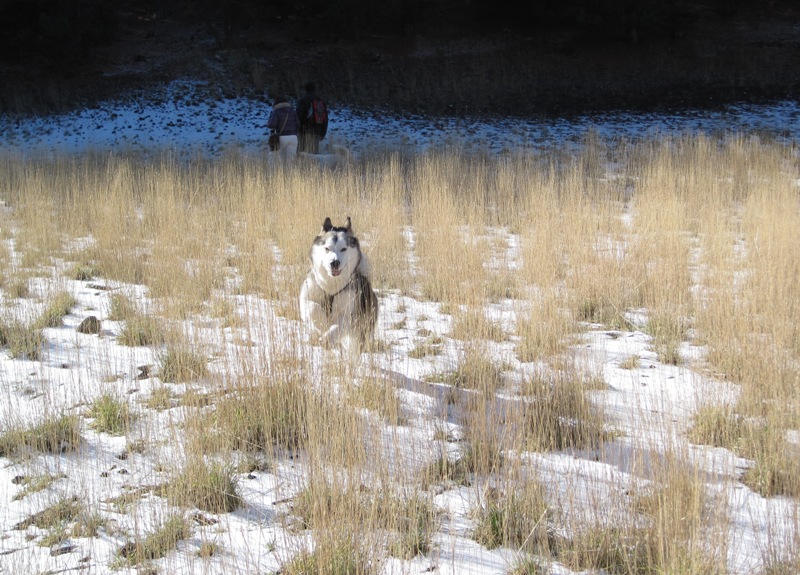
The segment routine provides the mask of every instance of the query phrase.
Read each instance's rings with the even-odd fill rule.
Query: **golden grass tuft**
[[[484,496],[472,513],[476,525],[473,536],[476,541],[489,549],[500,547],[509,547],[513,549],[547,557],[552,551],[553,543],[550,528],[551,511],[548,505],[545,489],[536,480],[524,479],[507,489],[490,488],[485,491]]]
[[[544,372],[531,378],[524,383],[524,394],[532,400],[526,403],[521,415],[524,430],[523,439],[528,449],[539,451],[561,450],[566,448],[585,449],[596,449],[606,440],[613,438],[613,433],[607,429],[601,409],[592,403],[589,393],[595,389],[595,380],[573,368],[567,371],[560,370],[553,373]]]
[[[52,529],[62,524],[69,523],[75,520],[81,513],[83,506],[80,502],[77,497],[65,497],[60,499],[51,505],[31,515],[14,526],[15,530],[24,530],[31,526],[35,526],[41,529]]]
[[[65,292],[58,292],[50,297],[39,317],[33,323],[34,329],[38,329],[58,327],[63,324],[63,319],[76,304],[75,298],[72,294]]]
[[[479,340],[481,339],[496,342],[508,341],[509,337],[499,321],[490,319],[482,310],[471,310],[464,313],[459,314],[454,318],[451,336],[456,339],[466,341]]]
[[[307,374],[301,369],[294,371],[289,365],[277,367],[274,371],[244,378],[235,386],[234,391],[217,401],[215,410],[203,418],[210,425],[202,425],[201,430],[212,434],[211,442],[227,448],[248,452],[271,452],[276,449],[294,452],[304,447],[308,441],[308,419],[311,411],[335,407],[312,391]]]
[[[115,313],[126,313],[125,320],[116,340],[122,345],[134,347],[139,346],[156,346],[166,342],[166,333],[163,325],[163,321],[154,316],[142,314],[142,313],[117,310]]]
[[[557,294],[552,293],[544,297],[533,299],[530,303],[530,309],[519,312],[516,323],[516,332],[519,338],[516,345],[516,355],[520,362],[533,362],[547,359],[565,353],[572,341],[574,336],[580,329],[569,310],[564,309],[562,300]]]
[[[80,427],[80,419],[76,416],[68,415],[50,417],[31,427],[14,427],[4,432],[0,437],[0,457],[19,457],[29,452],[52,453],[56,454],[74,451],[79,447],[81,442]]]
[[[171,480],[167,488],[167,498],[173,505],[194,508],[216,514],[232,512],[240,506],[242,499],[238,492],[238,482],[231,468],[215,462],[207,463],[200,459],[196,459],[189,462],[181,472]]]
[[[110,394],[103,394],[93,402],[86,414],[87,417],[93,420],[90,425],[92,428],[101,433],[107,433],[113,435],[123,435],[127,433],[131,425],[136,418],[131,412],[127,403],[117,398]]]
[[[180,515],[176,514],[168,517],[154,530],[143,537],[125,544],[118,550],[119,566],[134,566],[163,557],[176,548],[179,542],[187,538],[191,533],[189,523]]]
[[[208,376],[208,361],[205,355],[197,352],[184,343],[179,343],[167,346],[158,356],[159,368],[158,375],[162,382],[179,383],[192,382]]]
[[[315,545],[313,551],[302,551],[293,557],[281,567],[281,573],[288,575],[305,575],[311,573],[317,573],[329,575],[372,575],[378,573],[378,563],[375,559],[376,552],[368,543],[356,535],[345,532],[335,530],[331,532],[317,533],[315,539]]]
[[[37,361],[41,359],[43,349],[46,339],[41,329],[32,324],[24,323],[14,320],[8,323],[0,325],[0,344],[7,346],[10,357],[16,359],[25,359],[33,361]]]

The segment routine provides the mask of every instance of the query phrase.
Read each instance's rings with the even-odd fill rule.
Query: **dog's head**
[[[323,223],[321,233],[315,237],[312,247],[311,254],[312,265],[317,273],[323,277],[327,276],[334,278],[341,276],[348,279],[359,265],[360,257],[360,248],[358,240],[352,231],[350,217],[348,216],[344,226],[340,227],[334,226],[328,216]]]

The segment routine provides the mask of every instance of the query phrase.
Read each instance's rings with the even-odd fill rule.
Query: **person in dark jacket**
[[[316,120],[312,103],[316,100],[321,100],[316,91],[316,86],[312,81],[304,85],[305,93],[298,101],[297,114],[300,122],[299,137],[299,151],[314,154],[319,153],[319,145],[321,140],[325,137],[328,128],[327,105],[323,102],[325,109],[324,120],[320,124]]]
[[[299,125],[298,116],[295,109],[286,97],[280,96],[275,99],[272,111],[267,122],[267,126],[271,132],[279,134],[280,145],[278,152],[282,159],[288,159],[293,158],[297,155],[298,143],[298,131]]]

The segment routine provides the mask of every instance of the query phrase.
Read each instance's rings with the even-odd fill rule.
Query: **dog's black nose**
[[[339,268],[340,262],[337,260],[332,260],[330,265],[331,267],[331,269],[335,270]]]

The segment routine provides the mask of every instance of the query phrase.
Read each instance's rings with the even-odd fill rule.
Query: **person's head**
[[[288,98],[285,96],[277,96],[274,101],[275,105],[283,103],[288,103]]]
[[[316,86],[314,82],[309,82],[304,85],[305,92],[310,93],[314,93],[316,90]]]

